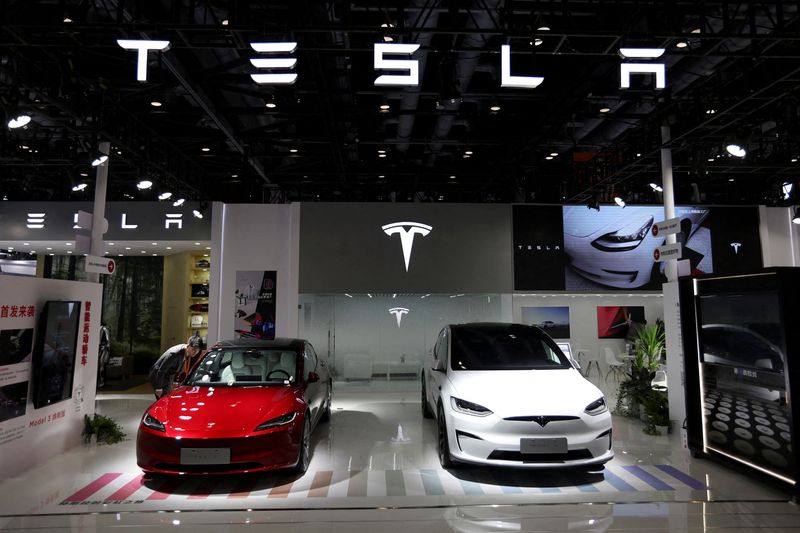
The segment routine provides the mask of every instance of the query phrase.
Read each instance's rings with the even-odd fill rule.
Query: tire
[[[300,440],[300,448],[297,463],[293,469],[294,474],[303,475],[307,470],[310,462],[310,422],[308,412],[306,414]]]
[[[329,422],[331,415],[332,391],[332,384],[330,381],[325,405],[324,410],[320,418],[320,422]]]
[[[425,380],[423,375],[422,379],[421,390],[421,409],[423,417],[429,419],[433,418],[433,414],[427,401],[426,388]]]
[[[456,464],[451,455],[449,445],[449,438],[443,409],[440,404],[438,409],[437,424],[437,450],[441,466],[445,469],[451,469],[456,467]]]

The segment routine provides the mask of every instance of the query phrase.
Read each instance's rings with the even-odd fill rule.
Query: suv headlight
[[[594,247],[600,250],[610,252],[619,252],[632,250],[639,246],[647,235],[653,223],[653,218],[651,215],[644,224],[640,226],[638,222],[628,225],[614,232],[608,233],[597,238],[590,244]]]
[[[484,417],[492,414],[492,411],[478,404],[459,399],[455,397],[451,397],[451,404],[453,409],[458,412],[470,415]]]
[[[603,396],[597,400],[587,405],[585,409],[585,413],[593,416],[601,414],[607,411],[607,406]]]
[[[145,426],[160,432],[166,432],[165,427],[163,423],[152,416],[147,412],[143,418],[142,422]]]
[[[265,422],[256,427],[254,431],[260,431],[277,427],[285,425],[290,423],[295,420],[297,413],[293,412],[272,419]]]

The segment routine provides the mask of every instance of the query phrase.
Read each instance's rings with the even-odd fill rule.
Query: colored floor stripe
[[[275,481],[275,485],[269,493],[268,498],[272,499],[275,498],[287,498],[291,491],[293,483],[293,480],[287,479],[280,479]]]
[[[425,491],[426,495],[444,495],[445,493],[443,486],[438,474],[435,470],[423,469],[420,473]]]
[[[541,491],[544,493],[560,493],[561,491],[558,487],[550,486],[544,486],[546,487],[541,487]]]
[[[331,471],[321,471],[316,473],[312,482],[310,489],[308,493],[308,497],[326,497],[331,483],[333,472]]]
[[[347,493],[347,497],[363,497],[367,496],[367,471],[351,471]]]
[[[697,490],[707,490],[707,486],[703,483],[693,478],[671,465],[654,465],[659,469],[672,476],[691,488]]]
[[[406,494],[405,484],[402,471],[398,470],[388,470],[385,472],[386,482],[386,490],[387,496],[405,496]]]
[[[637,491],[637,489],[618,476],[614,474],[607,467],[604,473],[604,479],[615,488],[620,491],[627,492],[633,492]]]
[[[589,483],[585,484],[576,485],[576,486],[580,492],[592,492],[596,493],[601,491],[593,484]]]
[[[80,502],[85,500],[120,476],[122,473],[106,473],[101,476],[65,499],[64,502]]]
[[[140,488],[143,486],[144,475],[140,474],[126,484],[104,500],[107,501],[122,501],[126,500]]]
[[[219,482],[219,478],[216,476],[205,476],[187,499],[206,499],[213,491]]]
[[[175,492],[187,479],[183,477],[172,477],[165,480],[146,500],[165,500]]]
[[[229,499],[239,499],[248,497],[260,478],[259,476],[250,475],[239,480],[228,496]]]
[[[624,466],[623,468],[657,490],[674,490],[674,488],[638,466],[634,465],[632,466]]]
[[[470,495],[483,495],[484,491],[479,484],[468,480],[459,479],[465,494]]]

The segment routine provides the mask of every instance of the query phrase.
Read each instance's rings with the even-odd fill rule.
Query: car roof
[[[519,329],[523,328],[541,332],[541,330],[538,326],[515,323],[491,322],[476,322],[474,323],[452,324],[448,327],[453,331],[462,331],[466,330],[479,331],[483,331],[495,333],[509,330],[510,329]]]
[[[296,338],[277,338],[273,340],[269,340],[250,338],[242,338],[240,339],[231,339],[219,341],[210,347],[210,349],[219,348],[253,348],[276,349],[290,349],[298,352],[303,350],[305,340]]]

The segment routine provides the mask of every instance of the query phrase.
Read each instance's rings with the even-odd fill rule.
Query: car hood
[[[596,234],[603,234],[616,232],[627,233],[635,232],[649,221],[663,220],[663,208],[633,207],[625,211],[621,208],[609,207],[605,206],[598,212],[584,208],[579,209],[571,207],[565,210],[563,219],[564,229],[564,234],[575,237],[586,237]]]
[[[502,418],[516,416],[557,415],[577,415],[583,412],[585,407],[602,396],[602,392],[598,388],[581,376],[577,370],[572,368],[560,370],[466,371],[456,371],[451,374],[452,394],[458,398],[484,406]]]
[[[303,409],[303,404],[295,387],[275,386],[263,386],[259,387],[181,387],[158,401],[150,408],[149,413],[165,425],[168,435],[181,436],[188,438],[210,437],[219,438],[244,435],[252,432],[256,426],[263,422],[290,412]]]

